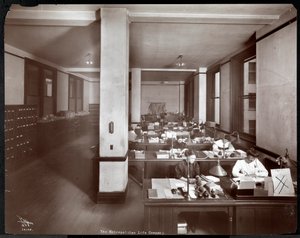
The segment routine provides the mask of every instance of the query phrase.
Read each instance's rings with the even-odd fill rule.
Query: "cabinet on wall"
[[[37,126],[37,110],[36,106],[18,105],[5,105],[4,117],[5,153],[5,159],[8,165],[22,165],[22,162],[26,163],[26,159],[34,157],[36,154],[37,140],[36,142]]]
[[[38,155],[43,155],[49,152],[53,149],[69,142],[78,138],[84,134],[89,132],[89,115],[83,115],[81,116],[76,116],[72,118],[65,119],[60,119],[45,121],[40,120],[37,124],[38,124],[38,134],[37,139],[38,137],[38,143],[37,147]]]

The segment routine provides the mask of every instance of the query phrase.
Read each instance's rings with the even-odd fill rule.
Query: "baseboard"
[[[98,192],[97,195],[97,203],[124,203],[126,199],[128,188],[128,183],[124,192]]]

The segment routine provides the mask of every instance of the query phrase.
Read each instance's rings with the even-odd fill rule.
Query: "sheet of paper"
[[[196,199],[197,197],[195,194],[195,188],[192,186],[190,186],[189,190],[189,194],[192,199]]]
[[[211,181],[216,183],[219,182],[220,182],[220,178],[214,177],[216,176],[206,175],[208,176],[204,176],[209,180],[211,180]]]
[[[167,199],[173,198],[173,195],[170,189],[164,189],[165,198],[169,198]]]
[[[174,188],[181,188],[186,186],[186,182],[183,181],[178,179],[172,178],[170,178],[169,181],[171,189]]]
[[[293,195],[295,194],[294,187],[292,181],[290,170],[289,168],[284,168],[282,169],[271,169],[271,175],[273,183],[274,192],[274,196],[282,196]]]
[[[151,180],[152,189],[158,189],[162,190],[167,189],[171,189],[170,183],[169,179],[153,178]]]

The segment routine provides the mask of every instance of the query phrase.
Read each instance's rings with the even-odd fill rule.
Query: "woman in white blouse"
[[[268,176],[268,172],[264,166],[255,156],[252,152],[253,151],[247,151],[247,157],[243,160],[237,160],[232,170],[232,175],[235,177],[245,176],[260,177],[266,177]]]

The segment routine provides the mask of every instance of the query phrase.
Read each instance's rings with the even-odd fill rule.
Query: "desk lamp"
[[[209,170],[209,173],[215,176],[220,176],[218,177],[226,176],[227,174],[227,172],[221,167],[220,162],[220,158],[218,157],[217,165],[213,167]],[[225,156],[225,150],[229,148],[227,147],[225,147],[225,133],[224,136],[222,140],[222,148],[223,152],[222,157],[224,160]]]
[[[190,165],[189,156],[187,156],[187,165],[188,163],[187,170],[188,170],[187,173],[188,171],[187,176],[187,197],[186,198],[188,201],[191,200],[189,193],[189,184],[190,174],[190,170],[189,165],[190,167],[189,163]]]
[[[236,139],[234,142],[237,144],[241,144],[241,142],[240,137],[238,131],[234,131],[229,135],[234,136],[235,134],[237,138]]]
[[[297,167],[297,165],[291,160],[289,156],[288,150],[286,147],[285,151],[285,155],[281,156],[280,155],[277,159],[276,157],[276,161],[280,167],[281,168],[292,168],[293,166]]]

